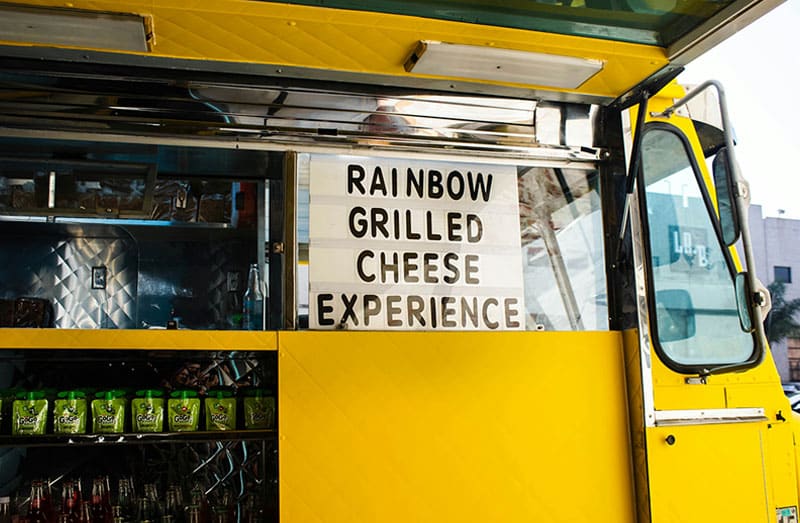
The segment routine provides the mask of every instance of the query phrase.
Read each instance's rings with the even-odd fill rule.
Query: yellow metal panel
[[[0,349],[98,349],[197,350],[277,350],[277,337],[275,332],[234,331],[155,330],[106,330],[52,329],[0,329]]]
[[[780,422],[776,421],[767,425],[764,449],[768,489],[768,494],[772,506],[776,508],[797,506],[797,491],[798,487],[795,454],[792,414],[791,410],[785,411],[783,413],[788,422]]]
[[[282,522],[426,522],[461,521],[631,522],[635,521],[621,335],[614,332],[568,333],[392,333],[370,332],[279,332],[280,505]]]
[[[764,440],[763,426],[759,423],[740,423],[693,426],[663,427],[648,429],[648,456],[651,473],[651,485],[652,523],[711,522],[771,522],[775,520],[774,510],[768,508],[765,487],[763,450]],[[674,444],[670,445],[667,441],[668,436],[674,436]]]
[[[488,46],[601,60],[605,65],[603,70],[575,91],[582,94],[607,97],[617,97],[668,63],[664,48],[579,37],[406,16],[239,0],[180,0],[146,1],[77,0],[67,3],[57,0],[30,0],[21,4],[32,6],[72,7],[81,9],[145,15],[151,20],[154,33],[150,55],[159,57],[266,64],[379,75],[425,78],[405,71],[403,65],[419,40],[435,40],[453,43]]]
[[[644,398],[649,392],[644,389],[642,370],[642,356],[638,329],[630,329],[623,332],[623,345],[624,349],[627,392],[629,404],[629,412],[631,431],[631,452],[633,463],[633,468],[637,517],[637,522],[645,522],[649,520],[649,499],[645,434],[644,428],[646,424]]]

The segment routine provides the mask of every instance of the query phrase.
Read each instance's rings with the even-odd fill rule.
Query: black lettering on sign
[[[446,196],[455,201],[463,199],[466,195],[473,201],[482,200],[486,202],[490,199],[493,182],[493,174],[475,173],[469,171],[465,174],[458,170],[453,170],[444,175],[441,171],[434,169],[421,169],[406,168],[405,179],[405,191],[407,197],[415,197],[421,199],[440,199]],[[374,166],[367,188],[366,172],[363,166],[356,164],[348,164],[347,169],[347,194],[377,195],[397,197],[399,193],[399,173],[396,167],[390,168],[388,181],[380,166]]]
[[[489,298],[483,303],[482,312],[483,322],[488,328],[493,330],[499,328],[499,323],[495,321],[489,320],[489,309],[490,305],[497,307],[499,304],[497,299],[493,298]]]
[[[466,218],[467,240],[470,243],[478,243],[482,239],[483,231],[483,225],[481,220],[479,216],[475,214],[467,214]]]
[[[386,224],[388,223],[389,217],[388,213],[385,209],[379,208],[372,208],[371,210],[372,234],[373,239],[377,237],[378,229],[381,232],[384,238],[389,238],[389,233]]]
[[[335,323],[334,319],[327,317],[327,314],[333,312],[333,308],[331,305],[327,305],[326,302],[333,300],[333,295],[328,293],[317,295],[317,323],[322,326],[333,326]]]
[[[416,232],[412,232],[412,212],[410,209],[405,211],[406,221],[406,238],[410,240],[416,240],[421,238],[421,234]]]
[[[466,327],[467,317],[469,317],[473,327],[477,328],[479,324],[478,308],[478,300],[475,296],[472,299],[471,309],[466,297],[461,297],[461,321],[462,327]]]
[[[456,220],[460,220],[463,214],[459,212],[448,212],[446,216],[448,240],[456,242],[461,241],[463,237],[459,232],[463,226]]]
[[[376,192],[380,192],[383,196],[387,196],[387,190],[386,185],[382,171],[380,167],[376,165],[373,175],[372,182],[370,188],[370,195],[375,195]]]
[[[434,262],[438,259],[438,253],[423,253],[423,278],[426,283],[438,283],[439,281],[438,277],[434,274],[436,270],[437,266]]]
[[[394,234],[393,239],[400,239],[400,211],[396,209],[393,212],[393,224]]]
[[[395,252],[391,254],[392,258],[392,264],[387,260],[387,256],[385,252],[380,252],[381,283],[387,283],[387,272],[393,273],[394,277],[394,283],[399,283],[399,260],[398,253]]]
[[[404,281],[408,283],[418,283],[419,279],[417,272],[420,266],[415,262],[418,258],[419,254],[416,252],[403,252],[404,277]]]
[[[406,184],[406,197],[412,197],[412,187],[415,192],[416,196],[421,199],[424,197],[424,170],[420,169],[416,177],[413,169],[409,168],[407,169]]]
[[[369,250],[365,250],[360,252],[357,258],[357,262],[356,267],[359,278],[366,283],[370,283],[374,281],[376,277],[374,274],[368,274],[364,269],[364,260],[367,258],[374,258],[375,255],[373,251]]]
[[[451,317],[456,315],[456,309],[452,306],[456,301],[454,297],[446,296],[441,298],[442,306],[442,327],[456,327],[457,323],[454,319],[450,319]]]
[[[362,166],[355,164],[350,164],[347,168],[347,190],[348,194],[353,194],[354,189],[357,189],[360,194],[365,194],[365,189],[363,183],[366,174]]]
[[[443,282],[450,284],[454,284],[458,281],[460,276],[460,272],[458,266],[454,263],[458,258],[458,254],[450,252],[444,255],[444,267],[450,273],[443,276]]]
[[[453,200],[459,200],[463,197],[465,188],[465,183],[462,175],[459,171],[455,170],[449,173],[447,179],[447,188],[449,197]],[[457,184],[457,188],[453,187]]]
[[[436,233],[433,229],[433,215],[431,211],[426,211],[426,230],[427,234],[426,239],[432,241],[438,241],[442,239],[442,234]]]
[[[368,221],[362,217],[366,216],[366,209],[357,205],[356,207],[352,208],[349,214],[349,218],[348,222],[350,233],[356,238],[362,238],[367,233],[368,227]]]
[[[467,174],[470,194],[470,198],[476,202],[479,196],[486,202],[490,198],[493,176],[492,174],[488,174],[486,178],[486,183],[484,183],[484,178],[482,173],[477,173],[474,179],[472,173],[468,172]]]
[[[465,269],[464,267],[465,275],[465,282],[468,284],[480,284],[480,279],[478,278],[479,264],[479,255],[469,254],[471,255],[465,255],[464,259]]]
[[[504,303],[506,323],[506,328],[516,328],[520,327],[520,322],[516,320],[512,320],[512,317],[518,316],[518,310],[516,307],[518,300],[515,298],[505,298]]]
[[[341,321],[342,324],[345,324],[349,318],[352,318],[354,326],[359,326],[358,318],[355,312],[354,308],[357,301],[358,297],[357,295],[352,295],[350,301],[346,294],[341,294],[341,300],[345,307],[345,310],[342,316]]]
[[[387,307],[387,324],[391,327],[398,327],[402,326],[402,320],[398,316],[402,313],[402,309],[398,305],[401,301],[401,296],[397,295],[390,295],[386,297]]]
[[[425,327],[426,323],[422,313],[424,309],[424,301],[422,297],[415,295],[411,295],[407,297],[407,306],[408,326],[413,328],[415,319],[418,322],[420,326]]]
[[[444,191],[442,184],[442,175],[440,171],[434,170],[428,170],[428,197],[432,199],[439,199],[443,197]]]
[[[368,294],[363,296],[363,300],[364,325],[369,326],[371,318],[380,314],[382,306],[380,298],[376,295],[372,294]]]

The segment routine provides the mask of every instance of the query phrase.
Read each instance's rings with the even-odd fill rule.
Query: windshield
[[[595,0],[521,0],[512,2],[497,0],[439,0],[422,2],[418,0],[383,0],[368,2],[357,0],[280,0],[287,3],[390,13],[531,30],[663,46],[668,46],[732,4],[733,0]]]

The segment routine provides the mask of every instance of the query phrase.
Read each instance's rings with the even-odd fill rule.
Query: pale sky
[[[800,218],[800,162],[796,159],[800,150],[800,35],[800,0],[789,0],[691,63],[678,79],[681,84],[696,84],[709,79],[719,80],[724,85],[737,143],[736,151],[743,175],[751,183],[752,203],[762,205],[766,216],[778,216],[778,209],[784,209],[785,217]]]

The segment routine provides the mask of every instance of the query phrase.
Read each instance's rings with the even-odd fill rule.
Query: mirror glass
[[[741,327],[744,332],[753,332],[753,326],[750,314],[748,295],[747,272],[741,272],[736,275],[735,282],[735,287],[739,319]]]
[[[713,161],[713,174],[715,187],[717,196],[719,217],[722,231],[723,240],[727,246],[733,245],[738,239],[740,231],[733,196],[733,186],[729,155],[727,148],[721,148],[717,154]]]

